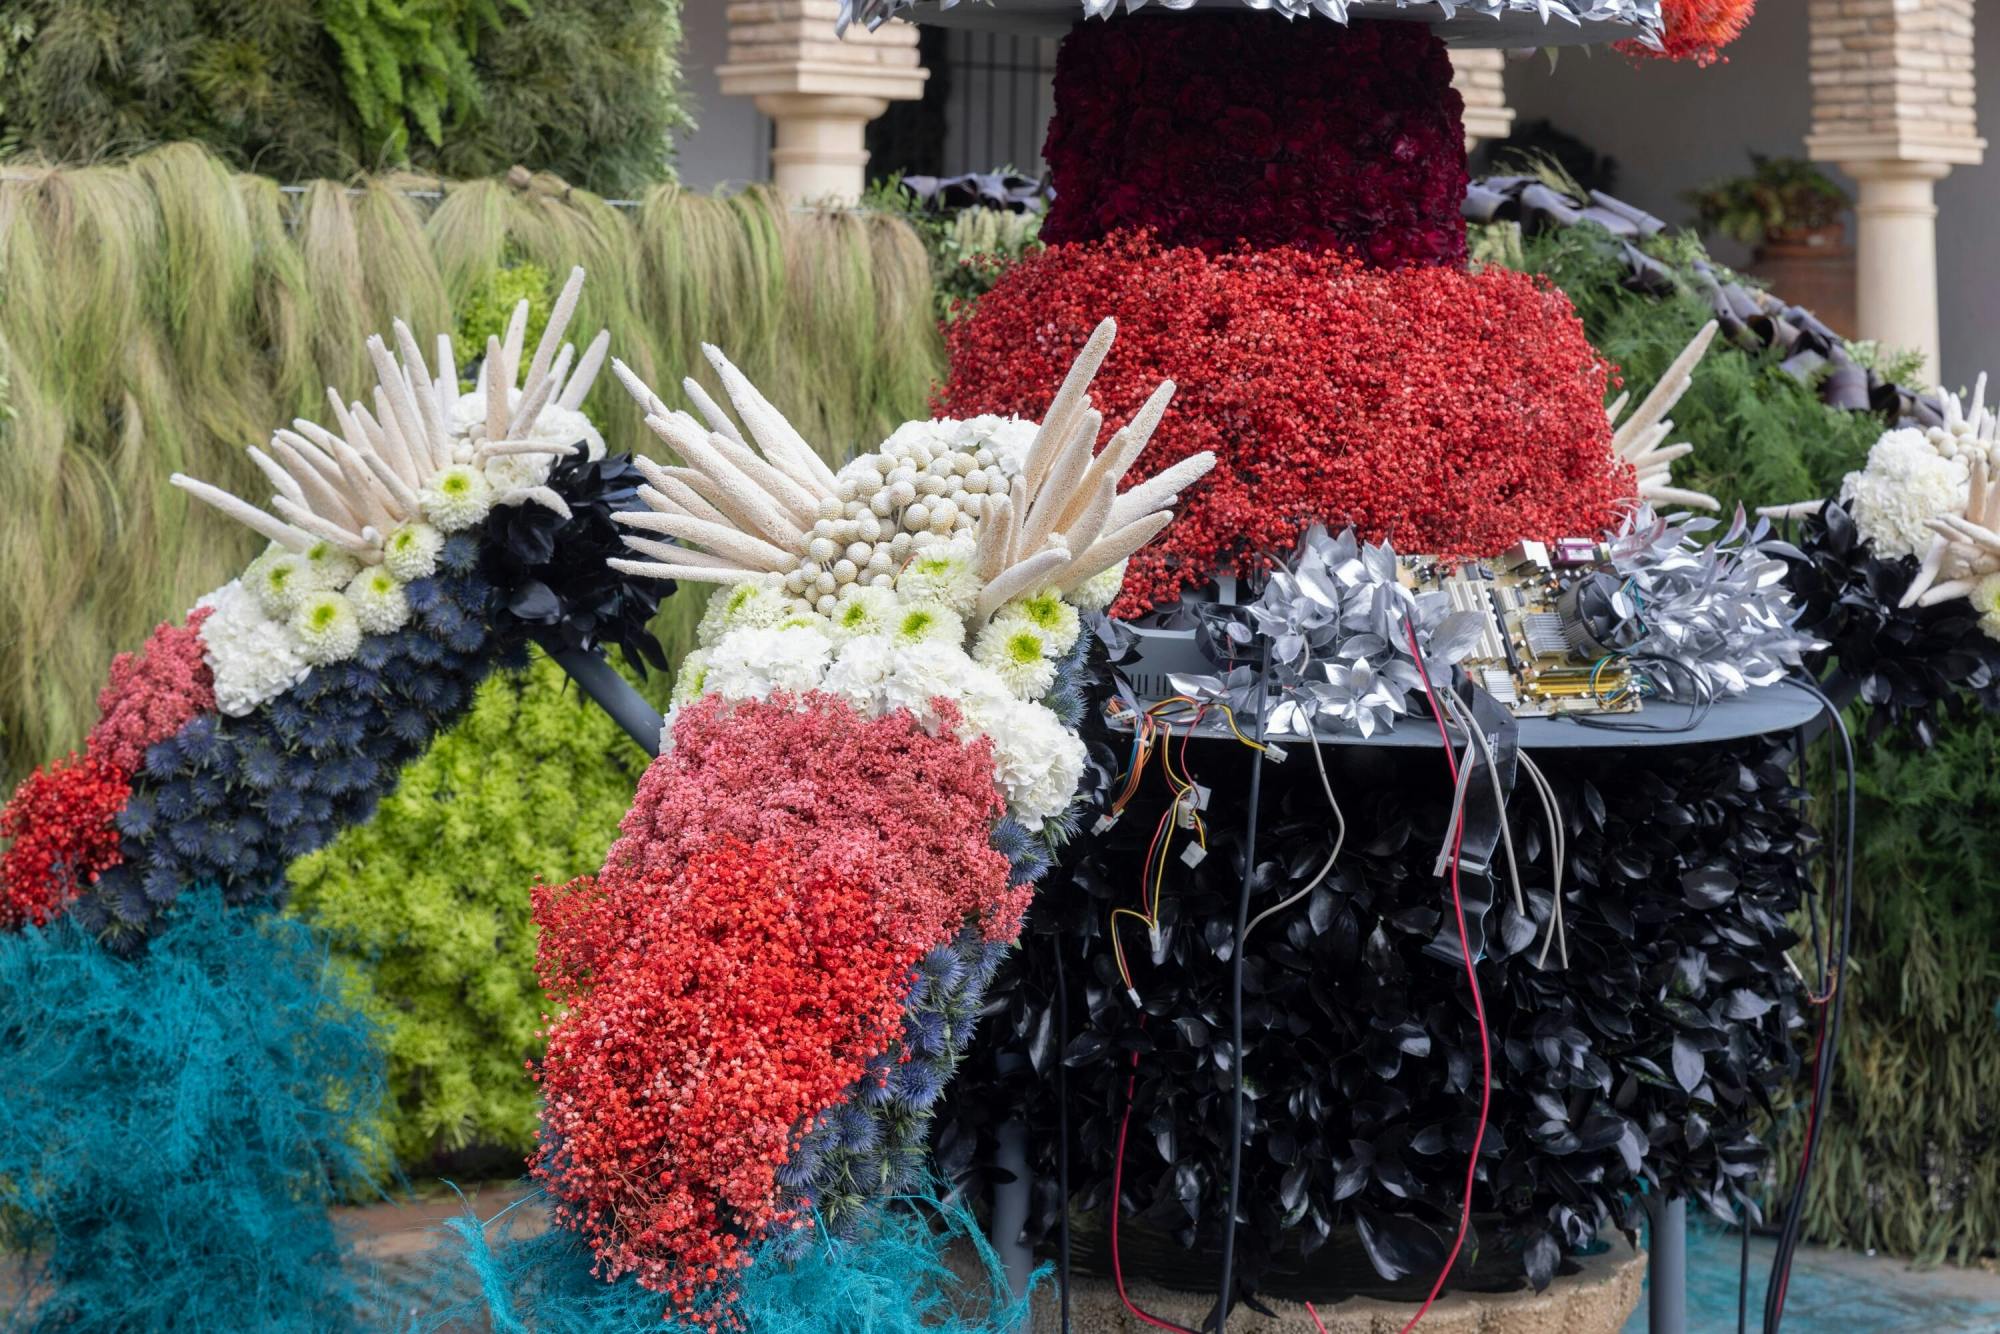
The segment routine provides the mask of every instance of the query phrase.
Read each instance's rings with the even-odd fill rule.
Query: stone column
[[[851,26],[844,41],[834,35],[839,0],[732,0],[727,10],[731,36],[727,63],[716,71],[724,94],[749,96],[774,123],[773,182],[786,196],[800,203],[854,203],[865,189],[865,127],[894,101],[920,99],[928,73],[921,67],[916,27],[896,21],[870,34],[862,25]]]
[[[1810,76],[1815,106],[1807,150],[1815,160],[1836,165],[1856,181],[1858,336],[1924,354],[1927,374],[1937,375],[1940,349],[1935,186],[1954,166],[1980,163],[1985,145],[1976,124],[1972,0],[1810,0]]]
[[[1504,82],[1505,53],[1497,48],[1455,48],[1449,52],[1454,71],[1453,86],[1464,99],[1464,127],[1467,152],[1472,153],[1482,141],[1505,139],[1510,132],[1516,113],[1507,103]]]

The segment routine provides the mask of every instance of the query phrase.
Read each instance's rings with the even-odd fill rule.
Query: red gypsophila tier
[[[192,613],[183,627],[164,623],[156,628],[138,653],[119,653],[111,665],[108,684],[99,694],[100,719],[85,743],[88,752],[129,774],[141,767],[148,746],[172,736],[195,717],[214,710],[213,678],[198,631],[211,610],[203,607]]]
[[[131,796],[127,774],[98,757],[71,755],[29,775],[0,813],[0,840],[8,843],[0,858],[0,929],[12,930],[48,924],[79,892],[121,861],[119,836],[114,821]]]
[[[1726,59],[1719,50],[1736,39],[1752,17],[1756,0],[1663,0],[1662,9],[1665,30],[1661,49],[1655,49],[1636,41],[1620,42],[1617,49],[1633,57],[1691,60],[1704,67]]]
[[[1217,453],[1212,474],[1184,495],[1179,519],[1133,560],[1116,613],[1134,615],[1172,600],[1219,570],[1255,568],[1292,550],[1310,524],[1353,525],[1369,540],[1392,540],[1399,550],[1465,557],[1497,554],[1520,540],[1600,531],[1635,493],[1631,468],[1613,458],[1603,402],[1610,369],[1593,351],[1567,299],[1541,280],[1509,271],[1423,268],[1373,272],[1338,256],[1287,250],[1214,254],[1128,235],[1095,245],[1059,246],[1020,262],[948,332],[952,374],[935,407],[948,416],[1039,412],[1066,369],[1069,353],[1105,315],[1118,317],[1121,337],[1091,389],[1108,434],[1133,414],[1163,378],[1180,386],[1161,428],[1125,484],[1202,449]]]

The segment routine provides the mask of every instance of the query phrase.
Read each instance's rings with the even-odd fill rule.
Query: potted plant
[[[1851,250],[1846,245],[1844,214],[1852,202],[1844,189],[1819,167],[1803,159],[1752,154],[1750,174],[1713,182],[1685,196],[1697,211],[1698,227],[1705,233],[1719,233],[1753,249],[1753,259],[1747,270],[1792,301],[1811,309],[1842,334],[1853,334],[1854,276]]]

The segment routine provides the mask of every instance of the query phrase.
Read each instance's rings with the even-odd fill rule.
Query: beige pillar
[[[1978,164],[1986,144],[1976,130],[1972,0],[1810,0],[1813,123],[1806,147],[1813,159],[1835,165],[1857,181],[1857,334],[1890,347],[1922,352],[1928,375],[1937,375],[1940,352],[1935,186],[1956,165]]]
[[[1505,139],[1510,132],[1517,113],[1507,105],[1504,81],[1505,52],[1490,48],[1454,48],[1449,52],[1454,71],[1453,84],[1464,100],[1464,129],[1468,154],[1482,141]]]
[[[791,199],[805,203],[854,203],[865,189],[867,158],[865,127],[894,101],[920,99],[928,73],[921,66],[914,26],[890,22],[872,34],[857,23],[842,40],[833,32],[840,0],[734,0],[727,8],[731,36],[727,63],[717,70],[722,93],[753,97],[758,108],[774,121],[773,184]]]

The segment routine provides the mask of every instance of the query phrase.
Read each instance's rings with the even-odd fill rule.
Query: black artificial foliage
[[[1543,1284],[1605,1225],[1633,1226],[1642,1190],[1692,1198],[1731,1218],[1746,1206],[1767,1152],[1752,1128],[1797,1067],[1802,998],[1782,960],[1817,840],[1773,742],[1755,739],[1723,748],[1654,747],[1538,755],[1561,797],[1571,862],[1563,890],[1570,966],[1537,964],[1552,905],[1550,847],[1533,797],[1516,793],[1509,810],[1528,900],[1521,915],[1506,884],[1467,875],[1462,890],[1493,899],[1479,972],[1491,1032],[1494,1092],[1475,1196],[1477,1264]],[[1326,755],[1349,834],[1335,871],[1314,893],[1256,929],[1245,957],[1245,1139],[1238,1247],[1242,1296],[1273,1284],[1311,1292],[1313,1274],[1355,1270],[1428,1287],[1456,1229],[1481,1086],[1480,1036],[1461,963],[1425,947],[1455,933],[1448,885],[1433,873],[1449,807],[1449,779],[1439,752],[1329,746]],[[1110,911],[1139,904],[1139,870],[1165,800],[1152,782],[1108,833],[1080,836],[1037,899],[1024,942],[991,987],[985,1037],[940,1111],[939,1156],[975,1184],[989,1169],[999,1122],[1025,1117],[1036,1161],[1030,1241],[1048,1241],[1058,1221],[1056,1060],[1068,1087],[1070,1206],[1081,1217],[1108,1206],[1127,1081],[1136,1079],[1122,1186],[1128,1236],[1147,1232],[1212,1255],[1226,1179],[1232,1070],[1228,955],[1241,877],[1248,752],[1227,743],[1196,741],[1188,754],[1196,780],[1211,787],[1209,855],[1192,869],[1170,857],[1156,951],[1140,926],[1121,922],[1141,1004],[1135,1007],[1112,962]],[[1313,763],[1294,746],[1290,763],[1266,766],[1253,912],[1307,885],[1333,846],[1333,828]],[[1157,1277],[1185,1287],[1206,1281],[1195,1256],[1152,1255]],[[1055,951],[1063,951],[1070,1030],[1055,1027]]]
[[[638,672],[669,667],[665,654],[648,626],[674,583],[622,574],[606,565],[609,558],[630,555],[621,540],[625,532],[614,520],[615,513],[645,509],[637,493],[644,480],[627,454],[613,455],[593,461],[581,452],[556,464],[547,483],[570,508],[568,520],[544,505],[529,503],[498,508],[488,519],[482,536],[482,574],[495,589],[503,620],[517,623],[550,652],[598,651],[615,645]]]
[[[1979,709],[2000,709],[2000,644],[1980,630],[1978,612],[1962,597],[1929,607],[1898,607],[1917,572],[1919,562],[1909,557],[1887,559],[1874,553],[1837,499],[1804,523],[1790,563],[1789,584],[1802,611],[1799,627],[1830,644],[1816,668],[1832,667],[1825,687],[1839,703],[1856,697],[1868,706],[1867,735],[1873,741],[1894,728],[1929,747],[1945,718],[1963,719]]]

